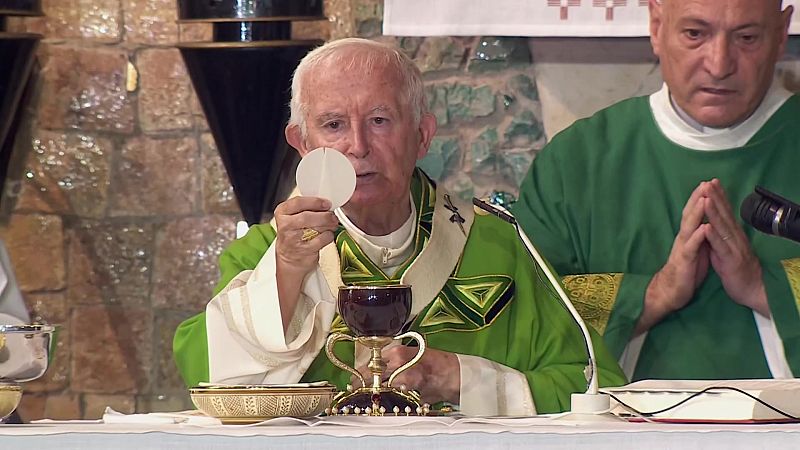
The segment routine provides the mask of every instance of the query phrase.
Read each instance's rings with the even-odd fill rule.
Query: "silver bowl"
[[[49,364],[52,338],[55,327],[51,325],[0,325],[0,382],[20,383],[35,380],[44,374]]]
[[[22,389],[19,385],[13,384],[4,384],[0,383],[0,423],[14,411],[18,406],[21,400],[22,394]]]

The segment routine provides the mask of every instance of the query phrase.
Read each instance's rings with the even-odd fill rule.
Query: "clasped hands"
[[[647,289],[644,311],[637,327],[638,333],[647,330],[665,316],[686,306],[706,277],[710,265],[719,276],[726,292],[734,302],[755,310],[766,317],[770,317],[762,275],[761,265],[742,229],[736,221],[734,213],[719,179],[699,183],[692,193],[683,210],[679,232],[675,239],[667,262],[660,271],[655,274]]]

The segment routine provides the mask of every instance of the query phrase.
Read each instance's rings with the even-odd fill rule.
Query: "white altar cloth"
[[[59,423],[0,426],[0,439],[3,449],[21,448],[94,449],[137,449],[212,448],[216,449],[283,448],[319,448],[332,449],[375,448],[456,448],[463,449],[514,448],[540,448],[614,450],[652,448],[689,450],[696,449],[728,449],[795,448],[800,440],[800,424],[758,425],[702,425],[616,422],[612,423],[586,423],[578,422],[556,423],[542,418],[527,418],[510,421],[465,422],[447,425],[434,421],[420,421],[404,426],[379,425],[374,422],[351,426],[329,424],[314,426],[282,424],[255,426],[228,425],[203,427],[174,424],[139,425],[135,424]]]

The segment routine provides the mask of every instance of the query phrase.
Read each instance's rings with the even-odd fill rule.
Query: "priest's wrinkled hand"
[[[430,403],[445,401],[454,404],[458,404],[460,400],[460,367],[457,356],[453,353],[435,349],[427,348],[423,356],[418,363],[398,375],[393,381],[393,386],[398,388],[403,385],[410,389],[418,390],[425,402]],[[387,365],[385,380],[400,366],[410,360],[417,354],[418,348],[399,345],[384,349],[382,353],[383,360]],[[367,367],[362,367],[358,370],[364,375],[365,380],[371,380]]]
[[[703,222],[705,212],[706,192],[710,187],[705,182],[699,184],[692,193],[683,210],[679,232],[674,240],[667,262],[653,277],[646,291],[644,308],[636,327],[636,335],[641,334],[662,320],[665,316],[686,306],[694,295],[695,291],[707,276],[709,264],[709,246],[705,239],[709,226]]]
[[[732,208],[725,192],[718,179],[713,179],[709,184],[706,205],[706,214],[710,228],[706,236],[711,248],[710,257],[711,265],[720,277],[726,293],[737,303],[755,310],[766,317],[771,317],[762,276],[762,268],[759,260],[753,251],[749,241],[742,228],[737,222]]]
[[[277,229],[277,237],[275,242],[276,254],[276,275],[281,313],[285,332],[294,314],[300,294],[300,290],[305,276],[315,268],[319,260],[319,251],[334,240],[333,233],[338,225],[338,220],[334,214],[329,211],[330,203],[327,199],[300,196],[291,198],[277,206],[274,212]]]

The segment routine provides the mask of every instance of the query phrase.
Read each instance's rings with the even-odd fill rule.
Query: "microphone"
[[[762,232],[800,242],[800,206],[760,186],[756,186],[755,191],[745,198],[740,207],[740,215],[744,222]]]
[[[513,225],[519,238],[524,245],[529,255],[541,268],[551,286],[555,291],[562,304],[569,312],[580,329],[588,353],[588,364],[585,369],[585,374],[587,382],[587,389],[585,393],[572,393],[571,398],[571,413],[581,416],[592,415],[604,416],[610,409],[610,395],[599,392],[598,381],[598,373],[595,354],[590,334],[585,323],[564,291],[560,281],[553,273],[540,254],[533,245],[514,217],[504,208],[492,205],[477,198],[473,198],[472,202],[476,207],[501,219]],[[580,417],[580,420],[586,420],[586,417]],[[612,420],[618,420],[614,415]]]

